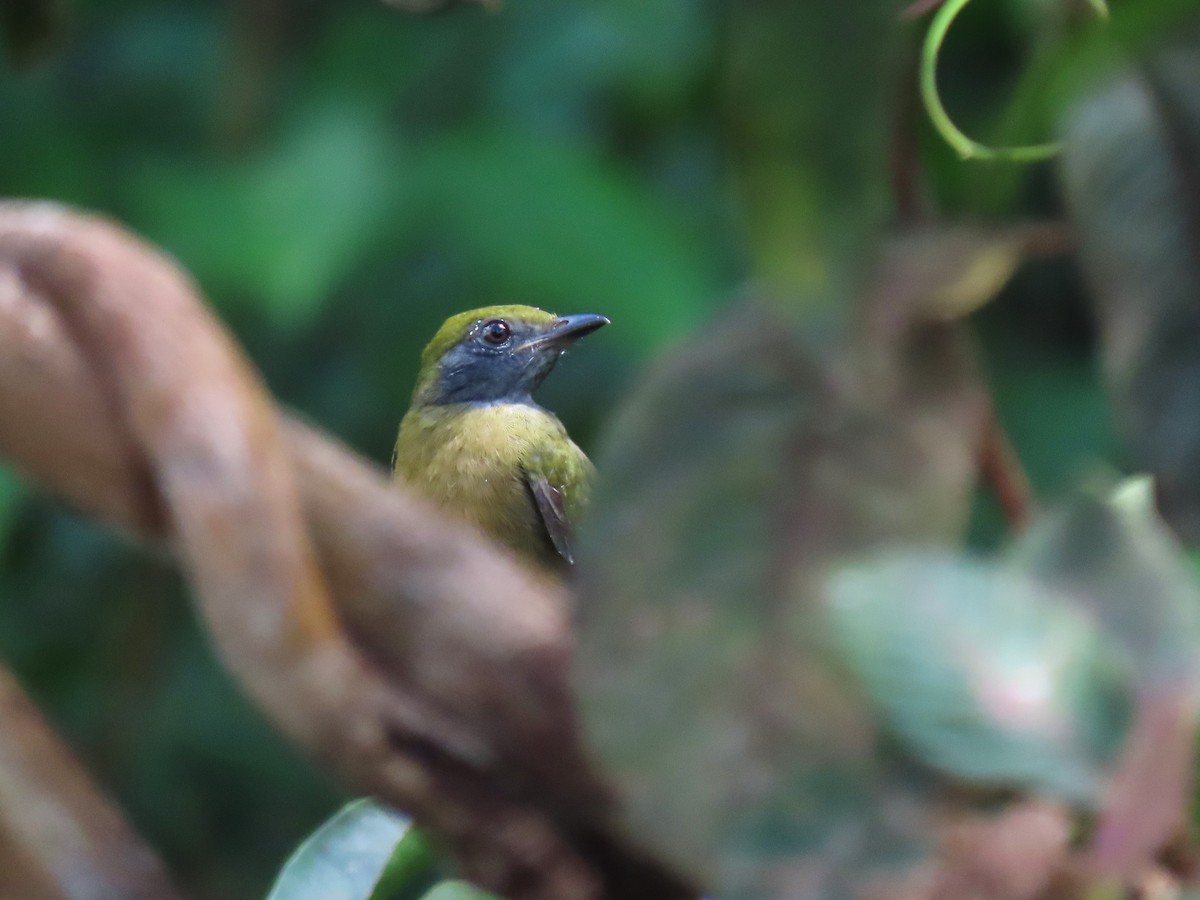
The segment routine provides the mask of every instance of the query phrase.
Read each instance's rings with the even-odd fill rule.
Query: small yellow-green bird
[[[562,353],[578,339],[610,323],[606,317],[594,314],[559,316],[526,305],[486,307],[456,315],[446,321],[425,349],[410,408],[401,421],[393,458],[394,476],[424,494],[449,513],[476,526],[529,561],[554,568],[572,563],[571,530],[586,504],[594,469],[583,451],[571,440],[559,419],[534,401],[531,395],[552,370]]]

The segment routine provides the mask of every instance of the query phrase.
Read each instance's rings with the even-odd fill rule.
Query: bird
[[[525,560],[545,570],[562,573],[573,564],[572,529],[585,510],[595,470],[591,462],[554,414],[537,404],[531,395],[552,370],[562,354],[579,339],[610,323],[607,317],[590,313],[560,316],[529,305],[488,306],[449,317],[424,349],[410,407],[401,420],[392,460],[393,477],[425,496],[453,518],[472,524]]]

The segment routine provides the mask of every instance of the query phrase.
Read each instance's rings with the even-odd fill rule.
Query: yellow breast
[[[526,404],[502,403],[486,405],[454,405],[417,407],[410,410],[401,423],[396,446],[395,475],[459,519],[469,522],[529,559],[545,561],[552,549],[524,477],[527,471],[547,473],[550,481],[570,498],[581,487],[570,483],[573,473],[591,467],[580,449],[571,441],[559,420],[548,411]]]

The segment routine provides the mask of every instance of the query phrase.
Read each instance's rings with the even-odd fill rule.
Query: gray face
[[[516,320],[489,319],[478,322],[463,340],[442,358],[432,402],[436,404],[513,402],[530,404],[532,391],[549,375],[567,343],[553,338],[553,331]]]

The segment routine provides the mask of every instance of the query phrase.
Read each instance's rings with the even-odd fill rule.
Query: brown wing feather
[[[560,489],[550,484],[546,478],[526,472],[525,477],[539,513],[553,546],[568,564],[574,563],[570,545],[571,532],[563,494]]]

